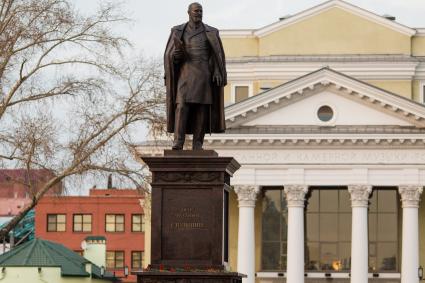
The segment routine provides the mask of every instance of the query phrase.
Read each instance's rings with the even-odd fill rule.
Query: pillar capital
[[[349,185],[348,188],[351,198],[351,203],[352,207],[368,207],[369,198],[370,194],[372,191],[372,186],[368,185],[360,184],[356,184],[358,185]]]
[[[244,206],[248,206],[255,207],[255,203],[257,198],[257,196],[260,190],[259,186],[251,185],[235,185],[234,188],[235,193],[237,194],[238,198],[239,207]]]
[[[287,206],[290,207],[304,207],[305,203],[305,196],[308,191],[308,186],[306,185],[285,185],[284,187],[284,191],[287,202]]]
[[[401,196],[402,208],[409,207],[414,207],[418,208],[419,206],[420,197],[423,191],[423,186],[419,185],[400,185],[398,190]]]

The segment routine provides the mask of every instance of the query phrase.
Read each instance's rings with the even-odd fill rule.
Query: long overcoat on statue
[[[217,86],[211,79],[212,95],[212,102],[205,131],[207,133],[220,133],[225,131],[224,102],[224,87],[227,83],[227,75],[225,63],[225,56],[221,40],[217,29],[204,24],[206,35],[211,48],[211,54],[209,62],[210,69],[212,75],[214,69],[218,69],[222,77],[222,86]],[[177,86],[180,68],[180,64],[176,64],[173,59],[174,50],[176,49],[174,37],[182,40],[187,23],[172,28],[167,44],[164,56],[165,79],[166,91],[167,132],[174,133],[175,117],[175,106],[177,91]],[[191,123],[188,123],[186,130],[187,135],[192,133]]]

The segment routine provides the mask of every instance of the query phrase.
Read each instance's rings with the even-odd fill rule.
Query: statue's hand
[[[215,73],[213,76],[213,82],[216,83],[217,86],[222,86],[223,81],[222,77],[219,73]]]

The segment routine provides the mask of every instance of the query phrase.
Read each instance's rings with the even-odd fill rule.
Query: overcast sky
[[[194,1],[190,0],[121,0],[126,16],[134,20],[131,25],[117,27],[117,32],[123,33],[134,43],[135,51],[145,53],[146,55],[161,56],[171,27],[187,21],[187,5]],[[235,29],[258,28],[276,21],[279,17],[289,14],[294,14],[324,2],[320,0],[205,0],[200,2],[204,7],[204,22],[219,29]],[[396,17],[397,22],[414,28],[425,27],[425,0],[346,0],[350,3],[380,15],[389,14]],[[70,0],[78,10],[84,13],[93,13],[100,2],[106,0]]]

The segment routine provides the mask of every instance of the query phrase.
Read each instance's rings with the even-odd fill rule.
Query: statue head
[[[202,22],[202,16],[203,14],[202,5],[196,2],[189,4],[188,9],[189,21],[194,23],[197,24]]]

